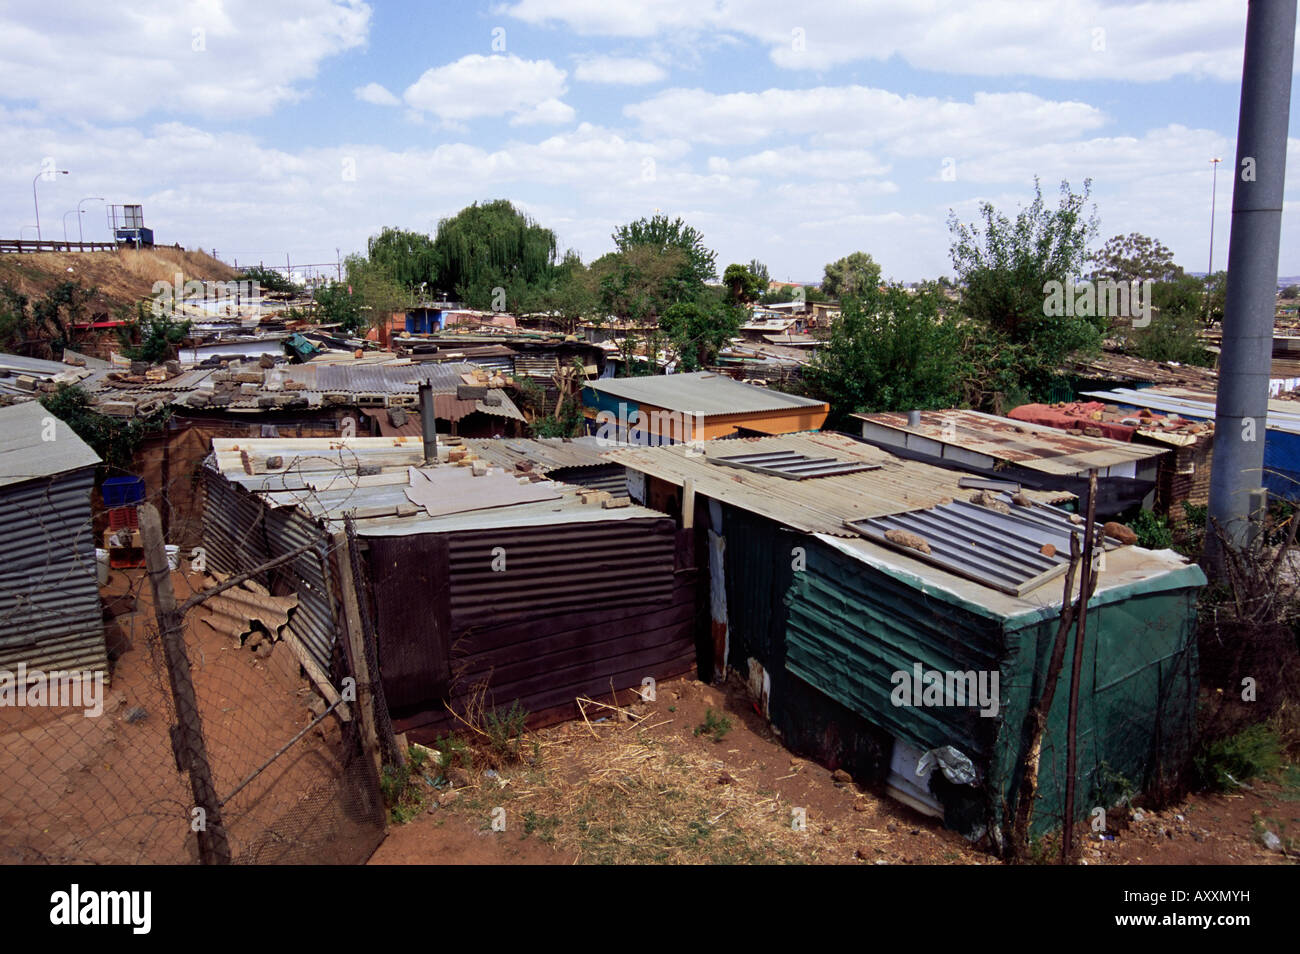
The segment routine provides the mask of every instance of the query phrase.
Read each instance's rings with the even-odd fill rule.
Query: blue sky
[[[42,5],[0,3],[0,233],[11,236],[34,224],[30,181],[47,160],[73,173],[39,184],[43,234],[61,238],[63,214],[88,195],[142,204],[159,241],[215,249],[228,261],[325,262],[359,249],[384,224],[426,231],[471,201],[507,197],[589,260],[608,250],[614,226],[657,210],[688,219],[717,251],[720,265],[758,257],[778,279],[818,280],[824,263],[856,250],[871,252],[891,278],[913,280],[950,272],[948,209],[969,221],[985,198],[1009,212],[1030,198],[1035,173],[1052,199],[1063,177],[1077,188],[1090,175],[1103,239],[1136,230],[1165,241],[1187,269],[1205,269],[1209,241],[1210,157],[1221,156],[1215,260],[1226,263],[1245,3],[1223,0],[1013,2],[696,0],[512,0],[496,3],[420,3],[391,0],[127,0],[114,4],[66,0],[53,15]],[[1284,216],[1281,272],[1300,274],[1300,230]],[[106,236],[101,204],[87,202],[86,237]]]

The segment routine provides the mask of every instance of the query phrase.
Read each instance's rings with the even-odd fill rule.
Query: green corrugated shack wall
[[[1056,626],[1056,610],[1033,610],[1008,619],[909,575],[876,568],[811,537],[731,507],[724,507],[730,664],[744,674],[750,657],[762,664],[771,678],[770,718],[790,746],[867,780],[881,780],[888,771],[890,738],[897,738],[922,751],[951,744],[973,759],[983,778],[979,793],[968,790],[947,789],[948,822],[960,828],[1001,821],[1023,772],[1025,745],[1021,732],[1025,710],[1041,691]],[[1113,802],[1125,781],[1144,791],[1184,767],[1194,739],[1196,686],[1195,599],[1204,577],[1196,566],[1187,566],[1147,581],[1098,593],[1090,605],[1081,701],[1076,815],[1083,816],[1102,798]],[[893,672],[910,670],[919,661],[928,671],[998,671],[1000,707],[997,716],[981,717],[977,707],[900,707],[891,702]],[[1071,645],[1044,739],[1035,831],[1058,827],[1063,817],[1065,736]],[[803,547],[806,569],[793,571],[794,547]]]

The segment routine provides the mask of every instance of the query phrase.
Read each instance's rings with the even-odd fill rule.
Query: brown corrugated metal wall
[[[507,706],[516,699],[532,714],[572,705],[576,695],[597,696],[639,685],[646,675],[660,680],[694,668],[696,569],[680,565],[675,522],[667,517],[615,520],[434,535],[367,538],[375,598],[380,666],[390,706],[399,717],[398,730],[443,728],[453,721],[443,705],[444,697],[459,711],[474,686],[487,682],[491,705]],[[492,569],[497,546],[504,552],[504,570]]]

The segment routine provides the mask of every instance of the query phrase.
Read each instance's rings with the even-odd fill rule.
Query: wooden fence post
[[[183,617],[178,610],[171,581],[160,517],[154,505],[146,503],[138,507],[139,528],[154,599],[155,613],[177,716],[177,724],[172,729],[172,742],[178,766],[189,775],[195,806],[205,813],[196,833],[201,861],[205,864],[230,864],[231,852],[220,814],[220,804],[211,775],[183,632]]]

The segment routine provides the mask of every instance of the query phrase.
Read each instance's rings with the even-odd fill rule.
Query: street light
[[[67,227],[66,218],[68,214],[76,214],[76,210],[69,210],[63,214],[63,226],[65,245],[70,244],[67,234]]]
[[[104,201],[104,197],[85,197],[78,201],[77,209],[78,213],[79,241],[84,244],[84,235],[82,231],[82,220],[80,217],[84,212],[81,208],[82,203],[89,201]]]
[[[1217,165],[1222,161],[1221,158],[1212,158],[1210,161],[1212,165],[1213,174],[1212,181],[1212,204],[1210,238],[1209,247],[1209,263],[1207,275],[1207,281],[1213,274],[1213,258],[1215,207],[1215,203],[1217,196]]]
[[[36,186],[38,181],[49,172],[53,174],[69,174],[69,170],[42,170],[33,180],[33,191],[34,205],[36,213],[38,238],[38,242],[41,241],[41,236],[39,216],[39,206],[37,196],[37,190]]]

